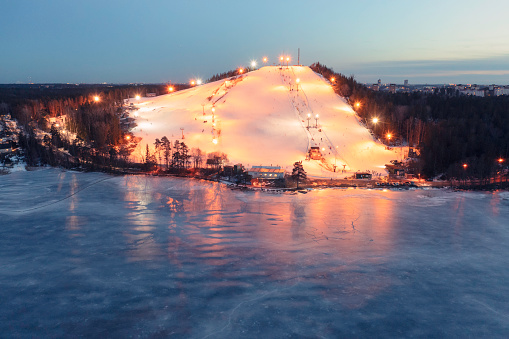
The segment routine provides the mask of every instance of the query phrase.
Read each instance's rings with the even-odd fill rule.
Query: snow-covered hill
[[[143,139],[133,156],[140,162],[147,143],[152,149],[155,139],[167,136],[170,140],[181,139],[183,134],[188,148],[198,148],[208,153],[218,151],[226,153],[231,163],[241,163],[247,167],[255,165],[278,165],[290,171],[295,161],[303,160],[304,167],[309,175],[327,177],[344,177],[346,172],[369,170],[385,174],[384,165],[390,161],[401,157],[398,151],[391,150],[374,140],[368,129],[361,124],[357,115],[342,97],[335,94],[329,82],[306,66],[294,66],[286,67],[268,66],[244,75],[199,86],[172,94],[131,100],[140,109],[136,111],[138,125],[132,132]],[[319,147],[322,160],[306,160],[310,147]]]

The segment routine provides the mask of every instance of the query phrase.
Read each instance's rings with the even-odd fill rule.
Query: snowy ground
[[[509,334],[509,193],[464,193],[439,190],[391,191],[343,189],[320,190],[294,195],[231,191],[222,185],[203,181],[143,176],[114,177],[103,174],[64,172],[54,168],[28,172],[18,172],[0,177],[0,301],[0,332],[2,337],[178,337],[194,338],[327,337],[476,337],[507,338]]]
[[[319,147],[326,161],[304,161],[305,171],[314,176],[343,178],[347,175],[341,171],[351,172],[368,170],[385,174],[384,166],[391,160],[401,160],[401,150],[387,150],[383,144],[376,142],[367,128],[360,123],[356,114],[343,98],[335,94],[329,82],[308,67],[298,66],[282,67],[268,66],[233,79],[225,79],[171,94],[131,100],[139,109],[135,113],[137,125],[134,131],[136,136],[143,138],[134,156],[136,161],[141,161],[148,143],[152,148],[156,138],[166,136],[171,140],[183,140],[191,148],[199,148],[208,153],[218,151],[226,153],[232,163],[241,163],[247,167],[255,165],[279,165],[291,172],[293,162],[304,160],[310,147]]]

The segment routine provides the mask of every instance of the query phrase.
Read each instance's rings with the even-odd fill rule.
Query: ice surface
[[[376,142],[366,127],[362,125],[352,108],[344,99],[335,94],[330,84],[308,67],[300,66],[283,67],[267,66],[232,80],[225,79],[171,94],[131,100],[140,109],[135,112],[138,126],[133,130],[136,136],[143,138],[133,157],[137,161],[142,161],[147,143],[152,149],[155,139],[166,136],[171,140],[180,139],[183,131],[186,144],[191,148],[199,148],[208,153],[218,151],[226,153],[233,164],[241,162],[246,168],[255,165],[279,165],[291,172],[293,162],[304,160],[310,147],[319,147],[325,159],[324,163],[317,161],[304,161],[304,168],[310,175],[324,177],[345,177],[340,171],[370,171],[385,173],[384,166],[391,160],[401,160],[401,150],[387,150],[383,144]],[[296,84],[296,79],[300,79],[298,92]],[[309,125],[320,128],[307,128],[310,113]],[[333,173],[334,164],[339,171]],[[219,141],[215,145],[213,139]]]
[[[441,190],[392,191],[344,189],[318,190],[296,195],[276,195],[228,190],[224,185],[204,181],[144,176],[118,177],[94,173],[78,173],[47,169],[38,171],[18,172],[0,177],[0,332],[2,337],[179,337],[194,338],[327,337],[493,337],[506,338],[509,334],[509,230],[509,201],[506,193],[470,193]]]

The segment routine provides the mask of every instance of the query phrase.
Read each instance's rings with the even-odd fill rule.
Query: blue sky
[[[29,79],[37,83],[67,82],[72,83],[186,82],[193,77],[205,78],[267,56],[273,63],[283,51],[297,58],[297,48],[301,48],[301,64],[308,65],[318,60],[338,72],[357,77],[360,82],[375,82],[379,77],[384,82],[402,83],[405,78],[412,83],[486,83],[509,84],[509,1],[446,1],[366,1],[223,1],[91,0],[83,1],[61,0],[0,0],[0,83],[26,83]]]

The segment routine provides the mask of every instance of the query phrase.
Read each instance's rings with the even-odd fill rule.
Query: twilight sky
[[[85,0],[0,0],[0,83],[26,83],[30,80],[36,83],[68,82],[73,83],[185,82],[194,77],[208,78],[212,75],[235,68],[266,56],[272,64],[282,52],[292,55],[296,64],[297,48],[301,48],[301,64],[307,65],[319,61],[346,75],[352,74],[361,82],[375,82],[379,77],[384,82],[402,83],[405,78],[411,83],[456,83],[509,84],[509,1],[503,0],[430,0],[424,1],[404,0],[295,1],[187,0]]]

